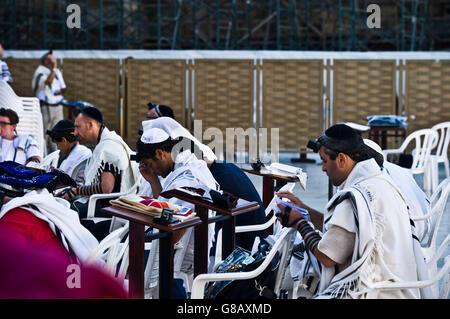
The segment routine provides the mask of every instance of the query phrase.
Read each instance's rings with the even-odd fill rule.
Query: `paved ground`
[[[282,163],[300,167],[308,174],[308,178],[306,190],[304,190],[298,183],[295,187],[293,193],[296,195],[309,206],[321,211],[323,211],[328,199],[328,178],[325,173],[321,171],[321,162],[318,154],[308,154],[308,159],[315,159],[316,163],[292,163],[291,158],[298,158],[299,154],[285,153],[280,155],[279,160]],[[437,240],[437,248],[450,231],[450,196],[449,196],[445,210],[438,233]],[[262,197],[262,178],[251,174],[248,174],[255,186]],[[441,164],[439,168],[439,181],[442,181],[445,177],[445,170],[443,165]],[[416,181],[418,182],[419,186],[423,187],[423,177],[415,177]],[[437,266],[442,267],[444,262],[442,257]],[[244,164],[240,167],[246,168],[250,168],[249,164]],[[448,247],[445,256],[450,254],[450,250]]]

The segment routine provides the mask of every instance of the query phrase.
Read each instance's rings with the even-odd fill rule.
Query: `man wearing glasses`
[[[42,161],[39,155],[40,152],[38,144],[32,135],[27,134],[23,135],[17,135],[16,128],[19,121],[17,113],[11,109],[0,108],[0,161],[13,161],[25,165],[31,161],[38,162]]]

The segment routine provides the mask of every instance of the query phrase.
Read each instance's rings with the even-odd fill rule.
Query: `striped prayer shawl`
[[[356,228],[354,247],[350,266],[340,272],[334,267],[322,267],[318,298],[419,298],[419,291],[414,289],[380,292],[369,289],[372,283],[388,280],[392,281],[417,280],[417,259],[415,255],[411,226],[409,222],[409,213],[402,194],[390,178],[386,178],[374,160],[367,160],[357,164],[339,190],[328,203],[326,212],[324,216],[324,233],[333,225],[342,227],[346,229],[352,224]],[[350,212],[341,210],[337,213],[339,204],[346,200],[350,205]]]
[[[6,62],[0,60],[0,67],[1,65],[0,72],[0,80],[4,80],[8,82],[13,82],[13,79],[10,72],[8,67],[6,63]]]

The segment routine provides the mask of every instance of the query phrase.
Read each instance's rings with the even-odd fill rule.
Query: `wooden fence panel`
[[[262,115],[262,127],[267,128],[279,128],[279,144],[280,150],[286,149],[293,150],[304,150],[309,139],[319,137],[323,130],[323,60],[263,60],[263,92]]]
[[[394,60],[335,60],[333,68],[334,72],[333,77],[333,123],[344,122],[349,121],[364,124],[368,123],[366,117],[370,115],[383,114],[395,114],[396,88],[396,65]]]
[[[194,119],[202,121],[202,133],[209,128],[217,128],[222,132],[223,138],[223,152],[226,148],[226,129],[242,129],[246,131],[250,128],[254,128],[253,117],[254,110],[253,77],[253,60],[204,60],[200,59],[195,61],[194,69],[195,74]],[[248,138],[246,138],[245,143],[246,150],[248,151]],[[212,140],[203,140],[206,145]]]
[[[450,120],[450,61],[433,61],[419,60],[421,61],[408,60],[406,63],[405,103],[405,113],[408,118],[408,132],[412,132],[424,128],[429,128],[438,123]]]
[[[138,136],[137,132],[142,126],[141,122],[145,120],[145,117],[148,111],[148,102],[170,106],[173,109],[175,118],[180,124],[186,127],[186,90],[185,86],[186,80],[186,64],[185,60],[147,60],[131,59],[126,61],[127,74],[125,118],[126,128],[126,139],[129,145],[134,149]]]
[[[88,102],[97,108],[102,112],[104,122],[108,129],[116,131],[116,133],[121,134],[120,129],[120,102],[119,93],[120,61],[117,59],[64,59],[63,64],[63,73],[67,88],[64,97],[68,100],[79,100]]]

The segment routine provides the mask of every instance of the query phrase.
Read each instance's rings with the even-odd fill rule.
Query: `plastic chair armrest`
[[[436,276],[428,280],[420,281],[405,281],[393,282],[387,281],[379,282],[372,284],[368,284],[370,289],[389,290],[405,289],[414,288],[421,288],[429,286],[434,284],[438,281],[445,275],[448,273],[450,266],[450,260],[447,260],[445,264],[441,269]]]

